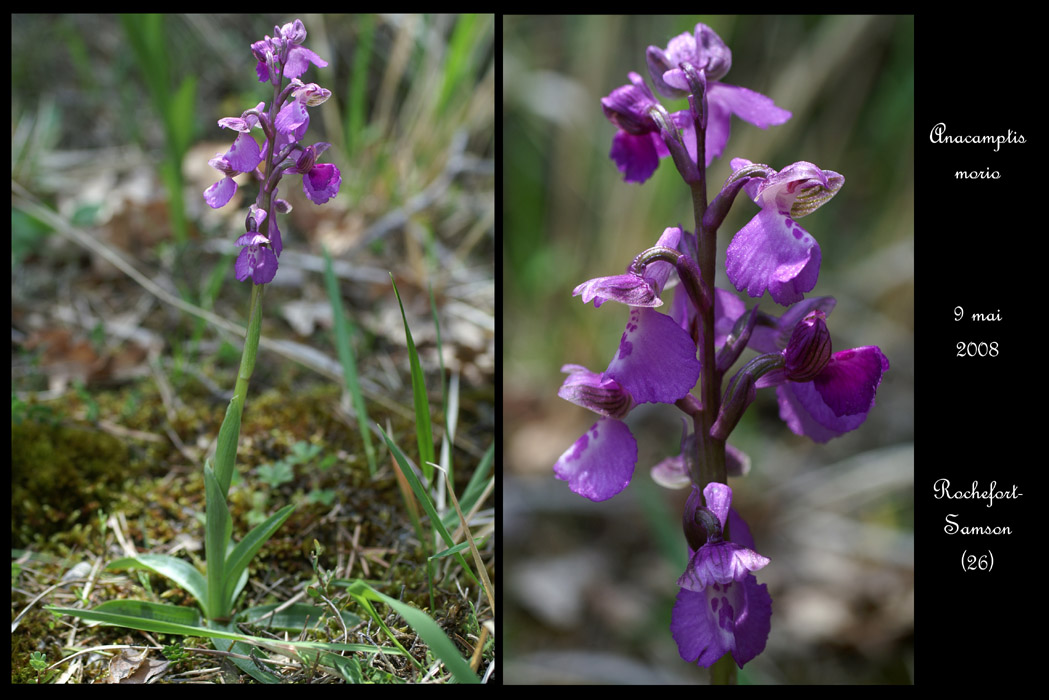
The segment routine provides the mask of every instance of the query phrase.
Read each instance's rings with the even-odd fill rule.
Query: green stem
[[[702,411],[693,414],[697,458],[691,478],[701,491],[711,482],[728,483],[725,454],[725,441],[711,437],[711,428],[719,413],[722,375],[717,369],[714,340],[715,306],[715,293],[714,284],[717,250],[717,231],[708,229],[703,222],[708,204],[706,188],[705,153],[705,129],[707,104],[704,95],[693,88],[694,98],[699,104],[692,104],[696,130],[698,181],[689,183],[692,196],[697,244],[696,254],[704,297],[712,302],[697,310],[700,316],[699,358],[701,363],[701,397]],[[726,654],[710,667],[711,685],[731,685],[736,683],[736,667],[730,653]],[[730,539],[726,521],[723,532],[724,539]]]
[[[238,402],[241,415],[249,383],[255,365],[261,332],[261,302],[265,285],[258,285],[252,284],[251,304],[249,314],[249,322],[240,366],[234,391],[235,395],[234,400]]]
[[[731,653],[726,653],[723,657],[716,662],[710,667],[711,681],[712,685],[737,685],[737,667]]]

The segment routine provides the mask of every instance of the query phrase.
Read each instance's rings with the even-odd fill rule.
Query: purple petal
[[[594,501],[603,501],[615,496],[629,484],[637,459],[637,443],[626,424],[616,419],[603,418],[596,423],[567,450],[561,456],[554,465],[555,474],[559,479],[568,481],[572,491]]]
[[[867,413],[874,404],[875,394],[884,372],[890,367],[887,359],[877,346],[867,346],[834,353],[825,368],[813,381],[815,387],[824,401],[834,412],[836,416],[847,416]]]
[[[301,76],[309,67],[309,62],[319,67],[325,67],[329,64],[320,58],[313,52],[300,46],[295,46],[289,50],[288,59],[283,72],[283,77],[290,80]]]
[[[713,512],[723,526],[730,508],[732,497],[732,489],[726,484],[715,482],[711,482],[704,488],[703,493],[707,508]]]
[[[819,247],[814,238],[783,211],[765,207],[735,235],[726,252],[727,276],[738,290],[745,291],[752,297],[760,297],[767,288],[776,303],[789,305],[802,300],[804,292],[811,291],[817,280],[821,256]]]
[[[562,371],[569,373],[558,392],[560,397],[603,416],[617,418],[623,418],[634,405],[630,396],[615,380],[593,372],[582,366],[569,364],[562,367]]]
[[[690,337],[672,318],[651,309],[633,307],[618,350],[605,374],[619,382],[637,403],[655,402],[672,403],[685,396],[695,385],[700,373],[700,364],[696,356],[696,349]]]
[[[614,301],[634,307],[657,307],[663,304],[652,285],[644,277],[632,273],[592,279],[577,286],[573,291],[573,296],[581,296],[585,304],[593,300],[596,309],[606,301]]]
[[[765,584],[758,584],[754,576],[750,575],[741,582],[714,585],[700,594],[683,589],[679,592],[672,612],[671,631],[683,659],[708,668],[729,651],[740,668],[764,650],[770,629],[771,600]]]
[[[304,103],[297,99],[290,101],[282,107],[276,118],[275,123],[278,132],[286,134],[296,133],[299,128],[309,123],[309,117],[308,112]],[[299,134],[300,138],[305,134]]]
[[[806,436],[816,442],[824,443],[856,428],[864,421],[866,415],[847,416],[839,419],[827,405],[811,383],[799,384],[788,382],[776,387],[777,398],[779,405],[779,416],[795,434]]]
[[[303,189],[307,197],[316,204],[326,203],[329,199],[337,195],[341,182],[341,174],[335,164],[317,164],[307,173],[303,175]]]
[[[722,83],[714,83],[707,88],[708,102],[716,102],[747,122],[764,129],[771,125],[783,124],[791,118],[792,113],[775,105],[771,98],[743,87],[735,86]]]
[[[211,208],[220,208],[229,202],[237,190],[237,184],[231,177],[225,177],[208,187],[204,192],[204,198]]]
[[[676,583],[683,588],[696,592],[701,592],[705,589],[716,584],[726,584],[736,581],[741,581],[753,571],[759,570],[769,563],[769,559],[739,544],[727,540],[717,544],[703,546],[693,554],[685,571]]]
[[[647,180],[654,172],[659,164],[659,157],[654,140],[658,139],[661,144],[661,139],[657,133],[645,134],[636,136],[623,131],[618,131],[613,138],[612,148],[609,155],[616,164],[619,170],[624,173],[624,181],[641,183]]]
[[[261,161],[261,153],[258,144],[249,133],[241,133],[237,137],[225,157],[229,164],[239,172],[252,172]]]

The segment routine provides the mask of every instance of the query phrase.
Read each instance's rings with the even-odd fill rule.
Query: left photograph
[[[495,15],[12,15],[12,683],[487,683],[497,681],[497,595],[495,203]]]

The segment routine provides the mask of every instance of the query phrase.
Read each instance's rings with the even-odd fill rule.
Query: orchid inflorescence
[[[251,172],[260,182],[259,194],[246,219],[246,233],[238,237],[237,244],[243,247],[235,263],[236,278],[243,282],[250,277],[256,286],[273,281],[283,245],[275,214],[291,212],[291,204],[277,197],[278,184],[285,173],[301,174],[304,194],[316,204],[323,204],[336,195],[341,183],[341,173],[335,164],[317,164],[317,158],[332,145],[323,141],[306,147],[301,145],[311,120],[307,108],[322,105],[331,95],[330,91],[314,83],[303,83],[299,78],[312,64],[325,68],[328,63],[302,45],[307,35],[301,19],[274,29],[274,37],[267,36],[251,46],[259,82],[273,84],[273,97],[268,112],[264,101],[236,117],[221,118],[217,125],[239,132],[229,150],[208,162],[225,176],[204,191],[204,200],[213,208],[220,208],[229,202],[238,189],[234,176]],[[261,127],[266,141],[260,149],[250,132]],[[261,173],[257,168],[264,163]]]
[[[696,232],[668,226],[653,246],[636,255],[624,274],[588,280],[572,292],[597,308],[609,300],[629,306],[629,317],[616,354],[602,373],[569,363],[558,395],[602,416],[556,461],[553,472],[577,493],[596,502],[610,499],[628,486],[638,459],[638,443],[624,420],[638,403],[674,404],[693,421],[681,440],[681,453],[654,465],[651,476],[669,488],[692,487],[682,517],[689,555],[669,626],[683,659],[709,668],[729,654],[739,668],[765,650],[773,604],[766,584],[758,584],[754,573],[770,562],[758,552],[745,522],[731,506],[732,492],[726,477],[746,474],[750,459],[726,441],[760,388],[775,387],[780,416],[793,432],[821,443],[859,427],[871,409],[888,361],[877,345],[833,352],[826,319],[836,304],[832,297],[804,297],[816,286],[822,255],[815,238],[796,222],[829,201],[843,187],[844,176],[802,160],[781,169],[733,157],[731,175],[708,205],[705,169],[724,152],[729,139],[731,114],[762,128],[786,122],[793,115],[760,93],[720,82],[731,68],[731,51],[710,27],[697,23],[694,32],[673,37],[666,48],[649,46],[646,56],[650,78],[660,96],[688,99],[688,109],[669,113],[637,72],[601,101],[605,115],[617,128],[609,155],[628,182],[644,183],[668,155],[692,193]],[[713,287],[717,231],[741,189],[760,209],[734,236],[726,251],[726,275],[735,288],[753,298],[768,295],[786,310],[779,316],[751,307],[729,290]],[[656,310],[664,304],[661,295],[676,272],[676,291],[666,313]],[[725,381],[728,373],[747,347],[758,353]]]

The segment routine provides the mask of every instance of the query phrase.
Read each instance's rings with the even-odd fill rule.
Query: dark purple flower
[[[257,142],[247,133],[240,133],[226,154],[217,156],[209,161],[209,165],[221,171],[225,177],[207,188],[204,193],[205,201],[213,208],[219,208],[228,203],[237,190],[237,184],[233,179],[236,174],[253,171],[263,159]]]
[[[727,653],[731,653],[740,668],[764,650],[770,629],[771,600],[765,584],[758,584],[752,572],[765,566],[770,561],[753,550],[753,541],[746,523],[730,508],[732,493],[728,485],[712,482],[702,491],[707,501],[704,509],[695,486],[685,508],[685,531],[695,543],[697,510],[704,510],[702,521],[706,526],[706,542],[697,548],[689,547],[690,559],[688,567],[678,582],[681,587],[673,608],[670,628],[683,659],[707,668]],[[730,524],[731,541],[722,539],[722,533],[726,521]]]
[[[554,471],[557,478],[568,481],[572,491],[594,501],[607,500],[624,489],[632,477],[637,458],[637,443],[628,426],[619,419],[625,417],[634,405],[633,399],[616,381],[601,374],[596,374],[579,365],[565,365],[561,370],[569,374],[558,393],[563,398],[605,417],[588,429],[555,463]]]
[[[250,277],[255,285],[266,284],[272,281],[275,275],[278,263],[276,254],[269,246],[269,238],[257,232],[247,232],[238,238],[237,245],[244,246],[235,263],[235,270],[236,278],[240,281],[245,281]]]
[[[301,20],[296,19],[293,23],[288,23],[279,28],[274,27],[275,38],[267,36],[262,40],[253,43],[251,47],[257,61],[256,71],[260,82],[276,81],[276,72],[282,60],[284,64],[283,78],[290,79],[297,78],[305,72],[311,63],[319,67],[326,67],[328,64],[311,51],[301,46],[306,36],[306,31]]]
[[[559,396],[604,416],[557,459],[554,470],[558,478],[569,481],[570,489],[594,501],[606,500],[619,493],[630,482],[637,459],[637,444],[627,425],[620,420],[638,403],[653,402],[672,403],[682,398],[695,386],[700,370],[695,347],[689,335],[670,317],[648,308],[631,307],[629,319],[621,339],[619,348],[605,372],[598,374],[577,365],[566,365],[561,369],[569,374],[559,391]],[[653,281],[659,288],[662,281]]]
[[[810,291],[817,281],[821,256],[819,244],[794,220],[810,213],[834,196],[844,183],[844,177],[833,171],[825,171],[810,163],[798,162],[786,168],[765,178],[754,178],[743,187],[762,210],[735,235],[726,252],[726,267],[729,279],[739,291],[745,291],[752,297],[760,297],[767,289],[775,302],[785,306],[801,301],[804,292]],[[731,162],[734,171],[750,165],[750,161],[737,158]]]
[[[329,199],[337,195],[341,182],[341,173],[335,164],[316,164],[316,158],[332,144],[324,142],[320,142],[303,149],[294,149],[289,157],[296,159],[296,164],[287,172],[303,174],[303,190],[307,197],[316,204],[326,203]]]
[[[823,311],[815,308],[799,321],[791,318],[780,334],[789,329],[791,333],[787,346],[781,350],[785,360],[784,370],[763,375],[757,382],[757,387],[775,386],[780,409],[780,416],[795,434],[807,436],[817,442],[826,442],[856,428],[864,422],[875,401],[876,392],[885,371],[889,370],[889,361],[876,345],[835,352],[828,357],[830,342]],[[769,339],[769,335],[751,341],[751,347],[775,353],[776,349],[761,345]]]
[[[658,91],[668,97],[683,97],[690,93],[690,87],[680,64],[688,63],[697,69],[705,71],[706,81],[707,121],[705,144],[705,164],[708,168],[715,157],[720,157],[729,138],[731,115],[735,114],[742,119],[761,128],[784,123],[791,117],[791,112],[776,106],[772,99],[751,90],[718,82],[731,68],[731,51],[710,27],[699,22],[692,33],[684,33],[672,39],[665,50],[650,45],[646,53],[650,75]]]

